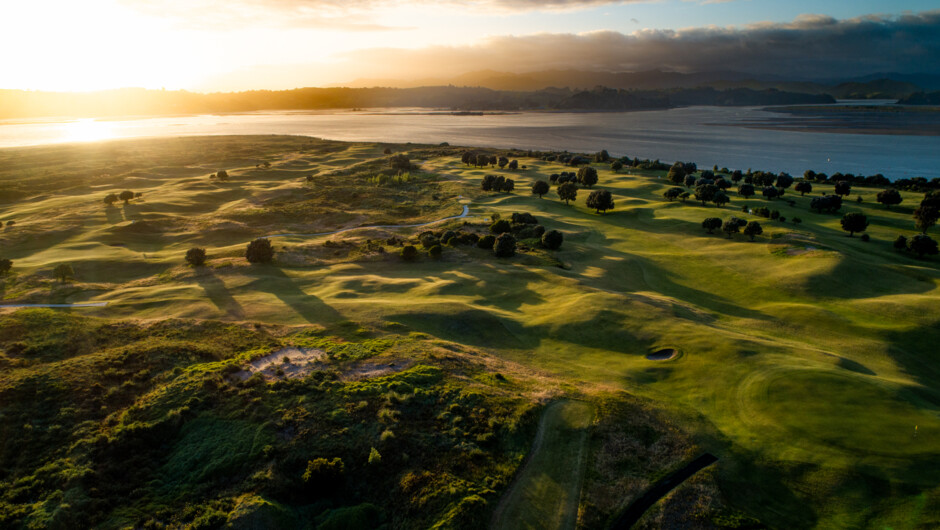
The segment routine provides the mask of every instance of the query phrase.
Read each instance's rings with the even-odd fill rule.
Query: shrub
[[[459,234],[458,238],[462,244],[470,245],[474,245],[478,243],[480,239],[479,235],[475,233],[467,233],[463,234]]]
[[[0,261],[0,275],[5,275],[11,271],[13,263],[12,260],[3,257]]]
[[[866,242],[870,241],[870,237],[869,234],[865,233],[863,233],[860,239],[862,240],[860,241]]]
[[[439,245],[434,245],[428,249],[429,256],[435,259],[440,259],[442,255],[442,247]]]
[[[188,250],[185,256],[185,259],[188,264],[195,267],[204,265],[206,261],[206,253],[205,249],[197,247],[193,247]]]
[[[509,221],[504,219],[494,222],[489,228],[490,232],[494,234],[501,234],[510,232],[512,229],[511,225]]]
[[[491,249],[495,246],[496,237],[492,235],[486,235],[479,239],[477,246],[483,249]]]
[[[800,224],[802,223],[802,219],[798,217],[795,217],[791,219],[791,222],[795,224]]]
[[[316,487],[326,489],[335,488],[344,480],[345,466],[343,461],[340,457],[336,457],[331,460],[324,458],[318,458],[308,461],[305,471],[302,476],[303,482]]]
[[[405,245],[401,250],[400,254],[402,258],[406,261],[414,261],[418,257],[418,252],[416,247],[412,245]]]
[[[377,465],[381,463],[382,456],[376,448],[372,447],[369,454],[368,459],[368,463],[371,465]]]
[[[545,228],[540,225],[513,225],[513,234],[519,239],[534,239],[532,238],[540,239],[545,232]]]
[[[258,238],[249,243],[246,250],[245,258],[251,263],[269,263],[273,261],[274,253],[274,248],[268,239],[264,238]]]
[[[446,245],[456,244],[457,242],[456,240],[457,236],[456,232],[450,230],[446,230],[441,237],[441,242]]]
[[[563,234],[556,230],[551,230],[543,234],[541,240],[543,246],[551,250],[556,250],[560,248],[563,242]]]
[[[515,254],[516,246],[516,240],[510,233],[503,233],[495,240],[494,249],[494,254],[498,257],[511,257]]]
[[[216,178],[220,180],[225,181],[229,179],[229,176],[226,170],[221,170],[216,173]]]
[[[535,218],[532,214],[525,212],[521,213],[513,213],[511,218],[512,224],[538,224],[537,218]]]
[[[907,250],[908,248],[908,239],[903,235],[898,235],[893,243],[893,247],[896,251]]]
[[[440,241],[438,237],[435,236],[433,232],[429,231],[425,231],[418,236],[419,241],[424,248],[427,249],[435,245],[438,245]]]
[[[399,153],[389,158],[389,164],[390,168],[394,170],[399,174],[409,171],[412,167],[410,160],[406,155]]]

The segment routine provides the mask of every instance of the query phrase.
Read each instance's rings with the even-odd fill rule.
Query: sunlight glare
[[[75,121],[66,123],[62,125],[62,142],[92,142],[115,138],[113,127],[107,122],[102,122],[91,119],[81,119]]]

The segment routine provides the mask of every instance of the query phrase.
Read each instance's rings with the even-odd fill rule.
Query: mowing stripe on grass
[[[586,402],[564,400],[550,404],[544,412],[528,459],[514,482],[503,496],[494,513],[491,527],[497,529],[554,529],[575,528],[577,517],[589,428],[594,416],[594,407]]]

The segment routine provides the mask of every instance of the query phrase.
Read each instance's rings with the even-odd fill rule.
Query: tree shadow
[[[105,210],[107,222],[110,224],[117,224],[123,222],[125,218],[123,210],[118,208],[114,206],[107,206]]]
[[[242,319],[246,318],[244,309],[232,295],[221,279],[217,277],[213,270],[203,267],[195,275],[197,283],[204,289],[206,294],[215,306],[233,318]]]
[[[272,264],[253,264],[246,274],[255,278],[248,287],[272,294],[308,322],[325,324],[334,323],[346,320],[341,314],[317,297],[302,290],[295,280],[286,275],[281,268]]]

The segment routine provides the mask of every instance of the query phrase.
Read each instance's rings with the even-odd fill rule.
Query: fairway
[[[461,147],[400,145],[416,166],[404,180],[388,180],[385,145],[332,143],[303,137],[218,137],[0,151],[0,178],[24,198],[0,203],[0,220],[16,219],[16,226],[3,228],[0,254],[13,260],[13,273],[0,281],[0,304],[108,304],[68,309],[73,313],[148,322],[171,318],[294,326],[349,326],[422,336],[461,345],[538,372],[584,401],[561,401],[547,407],[537,448],[500,503],[497,522],[502,528],[572,526],[577,513],[580,452],[592,417],[591,397],[599,392],[626,391],[660,407],[704,450],[717,456],[716,479],[734,507],[776,528],[940,525],[940,370],[934,358],[940,339],[940,270],[936,256],[923,259],[891,248],[895,236],[916,234],[910,215],[924,194],[902,191],[904,202],[889,209],[875,202],[876,188],[854,187],[840,210],[868,215],[870,242],[841,231],[840,215],[811,211],[811,197],[834,192],[832,184],[817,184],[805,198],[789,189],[783,199],[741,198],[731,190],[731,203],[722,207],[664,199],[663,192],[671,187],[663,171],[611,170],[608,164],[594,164],[600,178],[594,189],[610,190],[616,207],[602,215],[586,205],[588,188],[567,206],[554,187],[542,198],[528,192],[534,182],[572,168],[518,152],[521,169],[474,168],[461,162]],[[510,259],[470,244],[443,245],[439,260],[417,241],[422,231],[464,231],[487,235],[492,219],[525,212],[565,237],[560,249],[551,252],[529,238]],[[705,233],[702,219],[732,217],[760,221],[764,231],[754,239]],[[249,264],[244,257],[248,240],[270,234],[294,234],[273,239],[276,255],[272,264]],[[513,193],[482,192],[482,176],[495,173],[516,179]],[[144,197],[108,208],[101,202],[106,191],[141,190]],[[189,267],[182,258],[193,245],[207,249],[206,267]],[[62,262],[74,266],[76,280],[63,285],[51,278],[52,269]],[[780,210],[784,223],[744,212],[743,205]],[[401,259],[401,241],[419,247],[417,260]],[[24,187],[23,175],[64,175],[37,179],[35,195]],[[233,177],[222,183],[208,176],[225,167]],[[422,224],[459,215],[428,227],[389,227]],[[651,353],[676,350],[661,361]]]
[[[496,529],[542,529],[546,528],[569,529],[575,528],[577,517],[588,431],[594,415],[591,404],[575,401],[554,402],[546,408],[541,419],[535,441],[527,461],[497,507],[492,526]]]

